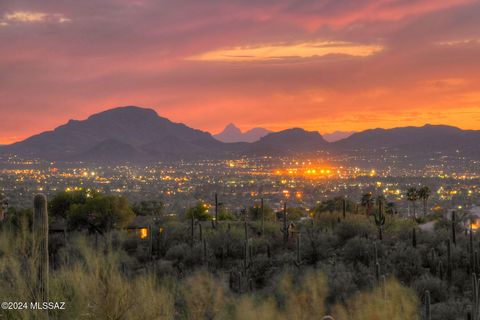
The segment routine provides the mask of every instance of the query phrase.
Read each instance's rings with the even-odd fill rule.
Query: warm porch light
[[[144,239],[148,237],[148,228],[142,228],[140,229],[139,230],[139,234],[141,239]]]

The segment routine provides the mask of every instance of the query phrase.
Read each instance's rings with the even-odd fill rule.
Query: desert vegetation
[[[176,216],[166,214],[160,203],[129,204],[125,198],[100,194],[60,193],[47,204],[41,195],[34,198],[33,210],[11,208],[1,224],[0,245],[0,297],[2,301],[22,302],[39,301],[65,302],[65,310],[1,310],[1,318],[8,319],[315,319],[448,319],[478,318],[478,235],[463,224],[464,217],[428,217],[437,221],[434,231],[421,231],[416,220],[400,217],[382,203],[383,199],[366,196],[357,202],[342,198],[327,200],[308,210],[286,206],[276,213],[262,200],[236,214],[228,211],[217,202],[210,215],[202,202]]]

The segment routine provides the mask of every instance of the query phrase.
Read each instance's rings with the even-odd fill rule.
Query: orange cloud
[[[348,42],[336,41],[312,41],[303,43],[287,44],[271,44],[261,45],[241,46],[228,49],[221,49],[211,51],[188,58],[191,60],[206,61],[255,61],[276,60],[292,58],[305,58],[320,57],[328,55],[345,55],[357,57],[365,57],[380,52],[384,48],[380,45],[376,45],[356,44]]]

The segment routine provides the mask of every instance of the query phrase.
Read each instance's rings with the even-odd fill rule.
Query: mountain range
[[[44,132],[13,144],[0,147],[0,153],[62,161],[93,161],[98,162],[151,161],[167,159],[181,159],[201,157],[212,158],[224,157],[230,154],[245,155],[280,155],[323,151],[333,153],[339,153],[387,151],[396,152],[408,155],[419,155],[427,158],[437,153],[444,155],[461,153],[467,156],[480,157],[480,130],[464,130],[454,127],[442,125],[427,125],[420,127],[405,127],[390,129],[373,129],[354,133],[346,138],[333,142],[328,142],[318,132],[295,128],[274,132],[265,133],[264,129],[248,136],[248,141],[259,138],[255,142],[240,142],[236,139],[225,142],[217,140],[244,136],[247,132],[243,133],[233,125],[229,125],[216,139],[210,133],[191,128],[181,123],[175,123],[160,116],[152,109],[130,106],[111,109],[95,114],[84,120],[73,120],[51,131]]]
[[[407,155],[421,155],[430,156],[438,153],[447,155],[460,153],[467,156],[480,156],[480,130],[463,130],[456,127],[444,125],[433,125],[427,124],[421,127],[414,127],[412,126],[389,129],[371,129],[356,133],[347,138],[334,143],[336,150],[342,151],[365,150],[386,150],[397,151]]]
[[[44,132],[17,143],[1,148],[7,152],[27,156],[56,160],[90,160],[105,161],[114,159],[121,160],[154,159],[158,157],[163,158],[168,158],[180,155],[189,155],[207,153],[222,150],[223,144],[212,137],[209,133],[194,129],[159,116],[154,110],[136,107],[121,107],[94,114],[84,121],[71,120],[66,124],[51,131]]]
[[[225,127],[223,131],[213,136],[213,137],[222,142],[228,143],[237,142],[254,142],[272,132],[268,130],[263,128],[253,128],[247,131],[243,132],[237,127],[232,122]]]

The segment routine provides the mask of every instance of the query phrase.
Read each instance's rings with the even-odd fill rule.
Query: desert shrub
[[[317,225],[305,224],[302,229],[301,246],[302,258],[312,264],[314,264],[321,260],[325,259],[329,257],[333,254],[337,240],[337,238],[334,234],[321,232],[320,227]]]
[[[196,244],[192,249],[188,244],[184,243],[183,244],[179,244],[171,247],[167,252],[165,258],[177,264],[181,263],[187,266],[191,266],[201,263],[202,259],[202,247],[200,244]]]
[[[211,273],[201,271],[194,274],[185,280],[180,290],[180,302],[183,307],[183,313],[187,319],[218,319],[225,317],[226,309],[225,307],[230,298],[227,291]]]
[[[340,262],[336,262],[338,263],[324,265],[321,269],[325,274],[328,281],[329,290],[328,301],[330,305],[336,302],[346,302],[349,297],[353,294],[358,291],[358,288],[355,281],[355,272]]]
[[[395,238],[399,238],[407,241],[411,239],[412,229],[417,226],[414,221],[410,219],[399,218],[392,216],[387,216],[386,222],[384,228],[384,235],[389,236]],[[418,229],[417,232],[418,234]]]
[[[434,303],[441,302],[445,301],[448,297],[448,288],[446,284],[440,279],[427,274],[422,276],[416,280],[412,284],[412,288],[416,290],[418,296],[422,296],[427,289],[430,293],[431,297],[431,302]]]
[[[239,223],[234,224],[232,223],[229,232],[226,226],[222,226],[219,230],[213,231],[208,233],[207,241],[210,248],[216,255],[220,255],[221,252],[224,252],[226,258],[238,259],[242,259],[244,254],[244,244],[245,240],[244,229],[244,225]]]
[[[400,242],[389,248],[386,253],[387,261],[386,261],[388,269],[393,271],[394,275],[401,281],[406,283],[410,283],[414,279],[422,275],[427,270],[422,267],[422,258],[418,250],[417,250],[410,245]]]
[[[330,229],[334,229],[337,227],[341,220],[341,216],[339,213],[335,212],[321,212],[315,214],[315,223],[319,228],[323,230]]]
[[[343,243],[348,240],[355,237],[363,237],[367,235],[376,234],[376,228],[372,222],[368,221],[366,217],[359,215],[349,215],[347,219],[340,222],[337,227],[335,231],[341,243]]]
[[[432,318],[434,320],[455,320],[459,319],[459,315],[463,315],[466,311],[465,305],[469,305],[469,302],[460,300],[458,302],[452,299],[447,301],[439,303],[434,304],[431,306]]]
[[[325,314],[325,300],[327,296],[328,288],[327,282],[323,274],[317,271],[309,270],[302,275],[296,278],[290,273],[283,274],[279,280],[275,292],[277,302],[287,319],[311,319],[321,315]]]
[[[370,292],[361,292],[354,295],[345,305],[339,304],[334,306],[332,312],[335,319],[348,320],[383,319],[399,320],[408,319],[414,320],[419,318],[417,309],[418,303],[416,296],[412,290],[402,286],[396,280],[390,279],[382,286],[377,287]]]
[[[273,237],[274,237],[280,233],[280,226],[279,222],[266,221],[264,224],[264,232],[265,236],[270,238]]]
[[[361,263],[365,265],[370,264],[371,258],[373,254],[373,242],[363,237],[358,237],[358,236],[348,240],[345,244],[342,249],[342,256],[347,262],[356,263],[354,264]]]
[[[279,270],[279,264],[275,263],[269,259],[265,256],[261,256],[254,260],[248,271],[249,275],[253,282],[254,288],[262,288],[266,286],[268,282]]]

